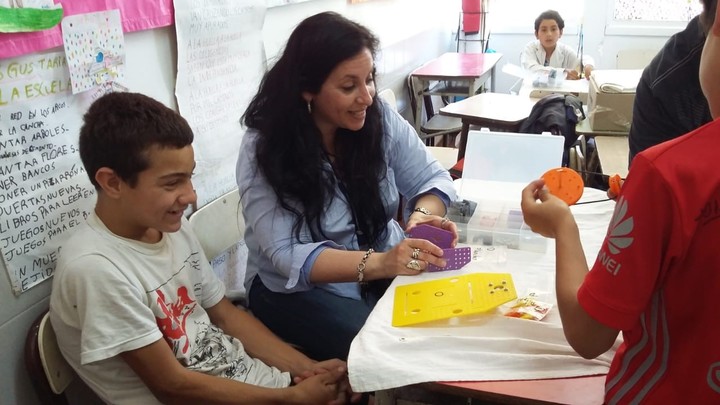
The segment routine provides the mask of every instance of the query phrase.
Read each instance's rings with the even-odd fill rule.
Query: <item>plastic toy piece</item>
[[[622,180],[618,173],[613,175],[608,178],[609,191],[612,193],[616,196],[619,196],[621,192],[621,180]]]
[[[584,187],[584,183],[581,176],[572,169],[565,167],[550,169],[541,176],[549,190],[551,194],[555,195],[569,205],[573,205],[579,200],[583,193]]]
[[[429,263],[426,271],[430,272],[434,272],[460,269],[471,261],[472,257],[472,249],[469,247],[462,247],[456,248],[443,249],[443,257],[447,262],[445,267],[438,267]]]
[[[511,275],[506,273],[474,273],[464,275],[399,286],[395,289],[392,326],[405,326],[418,324],[430,321],[486,312],[517,298],[517,296]]]
[[[451,248],[453,237],[453,233],[440,228],[425,224],[422,224],[415,227],[409,231],[408,236],[415,239],[424,239],[429,241],[443,249]]]

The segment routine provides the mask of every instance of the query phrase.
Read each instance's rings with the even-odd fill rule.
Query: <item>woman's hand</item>
[[[416,275],[421,273],[427,269],[429,263],[439,267],[446,267],[446,260],[442,258],[443,250],[428,240],[407,238],[402,241],[389,251],[379,254],[381,261],[379,265],[386,273],[385,278],[389,278],[399,275]]]
[[[405,231],[408,232],[416,226],[422,224],[427,224],[453,233],[453,240],[451,246],[455,247],[458,241],[458,233],[456,224],[448,219],[435,215],[426,215],[420,212],[414,212],[408,219],[406,229]]]

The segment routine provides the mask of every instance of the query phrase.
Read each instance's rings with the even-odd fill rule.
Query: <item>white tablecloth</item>
[[[535,321],[504,317],[497,311],[480,315],[472,315],[410,327],[391,327],[395,286],[474,272],[495,272],[512,274],[517,293],[521,296],[530,288],[546,293],[545,300],[555,305],[555,254],[554,241],[549,239],[545,253],[506,249],[507,260],[491,263],[473,262],[459,270],[433,273],[425,273],[412,277],[397,277],[379,302],[351,346],[348,361],[350,382],[356,392],[365,392],[393,388],[422,382],[441,381],[472,381],[542,379],[607,374],[614,349],[593,360],[586,360],[577,355],[567,343],[562,330],[559,314],[556,305],[542,321]],[[592,265],[603,240],[615,205],[613,200],[571,207],[580,230],[588,263]],[[604,192],[587,188],[580,202],[601,200],[605,198]],[[510,194],[515,196],[519,207],[519,187]],[[475,187],[475,192],[489,189]],[[467,199],[468,189],[461,191]]]

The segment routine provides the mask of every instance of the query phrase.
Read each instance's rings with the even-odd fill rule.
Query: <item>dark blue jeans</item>
[[[257,275],[252,282],[249,296],[250,308],[253,314],[278,336],[287,342],[298,346],[308,357],[319,361],[335,358],[347,360],[350,344],[364,324],[367,318],[384,291],[379,289],[371,290],[362,300],[355,300],[338,296],[319,288],[307,291],[287,294],[273,292],[266,288]]]

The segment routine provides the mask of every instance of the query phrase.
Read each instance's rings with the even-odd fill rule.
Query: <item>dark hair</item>
[[[555,20],[558,26],[561,31],[564,29],[565,25],[564,21],[558,12],[554,10],[548,10],[541,13],[536,19],[534,23],[535,33],[537,34],[539,30],[541,24],[543,20]]]
[[[193,140],[193,133],[186,120],[177,113],[156,100],[139,93],[111,93],[103,96],[93,103],[83,117],[84,122],[80,131],[79,142],[80,157],[92,184],[99,190],[99,185],[95,179],[95,175],[98,169],[105,167],[112,169],[120,178],[131,186],[135,186],[138,174],[149,167],[146,151],[152,146],[182,148],[191,144]]]
[[[257,166],[275,192],[282,207],[295,215],[294,232],[298,241],[303,222],[307,223],[313,238],[325,237],[321,224],[321,217],[333,197],[338,181],[342,182],[355,218],[357,231],[367,236],[370,246],[387,230],[387,220],[379,185],[386,175],[382,141],[383,133],[380,103],[377,99],[367,109],[364,127],[358,131],[338,128],[335,142],[335,168],[338,180],[325,163],[328,159],[324,150],[320,133],[307,109],[307,104],[302,95],[305,91],[316,95],[330,74],[339,64],[368,49],[374,60],[380,42],[367,28],[333,12],[324,12],[310,17],[301,22],[290,35],[282,55],[265,75],[256,94],[250,103],[242,118],[245,125],[259,132],[256,148]]]
[[[714,24],[717,5],[717,0],[701,0],[703,6],[703,10],[700,16],[700,22],[706,36]]]

